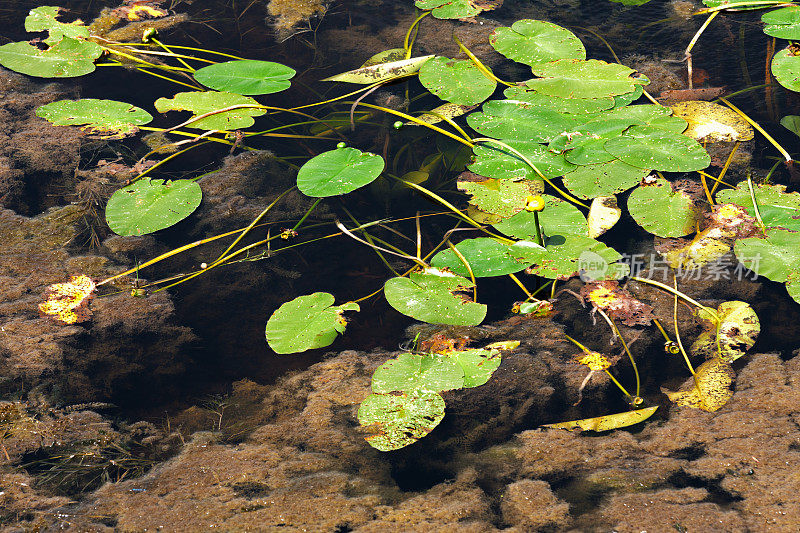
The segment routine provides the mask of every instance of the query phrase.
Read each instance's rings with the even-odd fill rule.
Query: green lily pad
[[[471,196],[469,203],[484,212],[506,218],[511,216],[525,208],[529,196],[538,192],[537,182],[527,180],[517,181],[510,179],[490,179],[478,181],[457,181],[457,187]]]
[[[385,163],[381,156],[370,153],[366,153],[351,147],[342,147],[319,154],[305,163],[297,173],[297,187],[303,194],[313,197],[327,197],[345,194],[368,184],[375,180],[384,171]]]
[[[138,132],[137,126],[147,124],[152,120],[152,116],[144,110],[130,104],[111,100],[89,99],[80,100],[62,100],[50,103],[39,107],[36,112],[37,116],[45,119],[57,126],[75,125],[84,126],[80,128],[90,134],[99,134],[106,138],[120,138]]]
[[[771,71],[780,85],[793,91],[800,92],[800,53],[796,45],[791,45],[775,53],[772,60],[771,67]],[[1,52],[3,47],[0,47]]]
[[[465,372],[457,361],[452,358],[436,354],[421,354],[403,353],[397,357],[389,360],[378,367],[372,377],[372,389],[374,393],[407,392],[438,392],[463,388]]]
[[[562,59],[577,59],[582,60],[586,58],[586,50],[579,38],[567,29],[552,23],[539,20],[522,19],[514,22],[510,28],[502,27],[495,29],[489,38],[489,42],[494,49],[511,60],[530,65]]]
[[[343,317],[344,311],[360,311],[358,303],[350,302],[334,307],[334,296],[324,292],[317,292],[312,294],[298,297],[281,305],[268,320],[265,333],[268,344],[277,353],[282,354],[295,353],[328,346],[346,329],[346,321]]]
[[[782,228],[794,231],[800,231],[800,192],[786,193],[786,186],[776,185],[759,184],[754,186],[753,194],[758,205],[759,214],[766,228]],[[737,185],[739,189],[726,189],[717,193],[718,203],[732,203],[744,207],[750,216],[755,216],[755,211],[747,182],[743,181]]]
[[[463,374],[463,388],[471,388],[480,386],[486,383],[501,363],[501,350],[497,349],[470,349],[456,352],[448,353],[448,358],[456,362],[462,370]]]
[[[761,19],[766,25],[763,30],[765,34],[773,37],[790,40],[800,40],[800,6],[794,5],[779,9],[773,10],[763,14]]]
[[[357,416],[360,424],[372,433],[365,438],[371,446],[381,451],[393,451],[412,444],[430,433],[443,419],[445,411],[445,402],[438,393],[415,393],[396,395],[388,394],[371,394],[360,405]]]
[[[145,178],[114,192],[106,206],[106,220],[111,230],[122,236],[138,236],[148,234],[171,226],[189,216],[200,204],[202,197],[201,187],[192,180],[165,181],[160,179],[149,179]]]
[[[509,251],[509,246],[494,239],[481,237],[481,238],[466,239],[458,243],[455,247],[463,256],[469,264],[475,277],[487,277],[498,276],[515,273],[523,270],[530,264],[517,261],[508,255]],[[452,249],[446,249],[436,254],[432,260],[433,266],[442,269],[446,268],[459,275],[469,277],[469,271]]]
[[[531,166],[516,154],[503,147],[493,144],[488,143],[476,145],[473,149],[476,159],[468,168],[479,175],[499,179],[506,178],[510,179],[525,178],[531,180],[536,180],[540,179]],[[552,179],[560,176],[574,169],[575,165],[567,161],[563,154],[556,154],[551,152],[545,147],[538,143],[530,141],[510,140],[504,142],[528,159],[544,176]]]
[[[419,79],[423,86],[436,96],[448,102],[460,105],[476,105],[492,95],[496,87],[496,82],[486,77],[471,60],[454,60],[443,57],[436,57],[424,63],[419,71]]]
[[[630,125],[628,120],[598,120],[589,122],[573,129],[567,129],[552,139],[548,146],[549,150],[553,152],[563,152],[567,161],[577,165],[587,165],[604,163],[614,160],[615,156],[605,150],[604,145],[607,140],[619,137]]]
[[[49,36],[43,42],[49,45],[53,45],[59,41],[65,36],[75,39],[84,39],[89,37],[90,33],[88,28],[78,21],[71,23],[62,23],[56,19],[63,8],[52,6],[41,6],[31,10],[25,20],[25,30],[29,32],[34,32],[49,31]]]
[[[190,128],[206,130],[234,130],[248,128],[254,124],[254,117],[263,115],[267,112],[266,109],[259,108],[260,104],[251,97],[226,92],[208,91],[180,92],[170,99],[163,97],[156,100],[155,107],[161,114],[173,110],[185,110],[193,113],[192,119],[204,114],[239,105],[252,107],[245,107],[217,113],[195,121],[186,126]]]
[[[633,91],[620,95],[616,95],[612,97],[614,101],[614,108],[620,108],[626,106],[637,100],[643,96],[643,85],[637,84]]]
[[[417,72],[424,63],[434,57],[433,55],[427,55],[418,57],[368,65],[349,71],[326,78],[320,81],[331,81],[362,84],[372,84],[378,82],[385,81],[404,76]]]
[[[541,230],[544,235],[553,235],[566,233],[587,236],[588,227],[586,218],[578,208],[566,201],[550,195],[542,195],[545,201],[545,208],[538,215]],[[494,228],[506,235],[519,239],[530,241],[536,241],[535,217],[533,212],[522,211],[493,225]]]
[[[618,159],[614,159],[610,161],[598,164],[580,166],[563,176],[563,185],[575,196],[582,199],[588,199],[603,196],[609,196],[622,192],[635,186],[648,174],[649,170],[636,167],[627,164]]]
[[[759,318],[748,303],[740,301],[728,301],[719,305],[717,309],[717,317],[713,317],[701,309],[694,314],[706,322],[705,331],[698,336],[691,348],[691,353],[695,355],[702,355],[708,358],[718,357],[727,363],[731,363],[744,355],[746,351],[753,346],[761,330]]]
[[[504,89],[504,95],[507,99],[527,103],[534,106],[547,108],[560,113],[583,114],[595,114],[599,112],[613,108],[615,105],[615,101],[613,97],[580,99],[576,98],[562,98],[546,95],[531,89],[523,85],[517,85]]]
[[[800,271],[800,233],[777,228],[779,229],[768,229],[765,237],[757,236],[737,240],[734,245],[734,250],[738,260],[757,274],[777,282],[786,282],[795,274]]]
[[[385,297],[390,305],[399,312],[421,321],[436,324],[461,325],[479,325],[485,317],[488,307],[468,300],[462,293],[475,286],[467,279],[452,273],[434,268],[428,268],[421,272],[412,272],[408,278],[400,277],[392,278],[387,281],[384,288]]]
[[[686,136],[650,126],[632,126],[622,136],[607,140],[604,146],[606,150],[624,162],[636,167],[673,172],[686,172],[704,169],[710,164],[710,157],[704,148],[695,140]]]
[[[504,100],[493,100],[485,103],[482,108],[482,112],[474,112],[467,116],[467,123],[475,130],[487,136],[505,140],[515,140],[545,143],[563,131],[577,126],[578,121],[575,117],[546,108],[534,106],[523,102]]]
[[[703,4],[708,7],[717,7],[724,6],[726,7],[725,11],[741,11],[763,9],[765,5],[739,5],[742,4],[747,4],[752,2],[752,0],[703,0]]]
[[[18,42],[10,43],[0,46],[0,65],[16,72],[32,76],[48,78],[57,77],[76,77],[91,73],[95,70],[94,60],[102,55],[102,48],[95,43],[73,39],[65,35],[57,43],[43,51],[27,42]]]
[[[633,77],[634,70],[623,65],[594,59],[588,60],[563,59],[553,62],[534,65],[532,69],[534,74],[540,78],[526,81],[526,85],[544,94],[565,98],[600,98],[629,93],[634,90],[636,85],[647,84],[648,80]]]
[[[235,60],[210,65],[197,70],[193,75],[198,82],[211,89],[242,95],[259,95],[275,93],[288,89],[291,85],[290,79],[296,74],[295,70],[282,64],[268,61],[248,60]]]
[[[780,119],[780,124],[785,128],[799,136],[800,136],[800,116],[796,115],[788,115]]]
[[[547,254],[540,259],[538,263],[528,269],[529,273],[551,279],[565,280],[578,275],[581,270],[585,270],[584,262],[592,262],[592,269],[589,273],[593,279],[616,279],[627,274],[627,266],[620,264],[614,264],[623,257],[617,251],[594,239],[580,235],[562,234],[550,236],[546,242]],[[598,268],[594,262],[598,262],[602,265]]]
[[[427,10],[432,9],[432,14],[435,18],[442,19],[466,19],[474,17],[481,13],[482,11],[494,9],[501,4],[477,0],[416,0],[415,6],[420,9]]]
[[[642,184],[631,193],[628,200],[628,209],[631,215],[637,223],[649,232],[660,237],[678,237],[688,235],[696,231],[696,224],[699,216],[695,208],[691,196],[680,190],[674,190],[671,183],[658,177],[655,181]]]

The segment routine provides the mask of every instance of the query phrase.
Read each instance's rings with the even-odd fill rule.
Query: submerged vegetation
[[[364,85],[340,96],[290,109],[267,104],[256,98],[290,89],[295,70],[276,62],[248,60],[212,51],[161,43],[154,26],[139,26],[138,42],[126,42],[93,24],[60,22],[58,7],[33,8],[25,22],[26,30],[49,32],[40,43],[17,42],[0,46],[0,65],[37,78],[84,76],[99,67],[125,66],[176,83],[182,92],[156,99],[152,107],[160,113],[189,112],[191,117],[168,128],[153,127],[150,112],[123,102],[98,99],[62,100],[41,106],[36,113],[56,126],[74,126],[106,139],[121,139],[144,131],[170,135],[172,153],[148,166],[110,198],[104,212],[109,228],[120,236],[139,236],[165,229],[190,216],[202,202],[202,178],[168,180],[149,177],[165,162],[211,142],[249,151],[250,140],[276,138],[329,144],[299,165],[278,153],[278,159],[297,171],[296,189],[315,200],[301,218],[253,243],[243,239],[269,223],[269,212],[289,191],[283,193],[244,228],[190,243],[146,261],[127,271],[97,282],[83,275],[51,287],[40,311],[70,325],[91,319],[90,301],[97,289],[180,253],[218,239],[233,238],[225,251],[196,270],[133,289],[132,297],[171,287],[227,264],[270,256],[317,240],[338,237],[353,238],[378,255],[394,274],[381,289],[388,303],[402,314],[433,325],[476,326],[484,322],[489,308],[478,301],[478,278],[509,276],[526,298],[507,307],[531,320],[553,313],[559,283],[578,276],[585,286],[576,296],[605,321],[623,348],[622,357],[602,354],[567,336],[580,352],[575,360],[589,369],[584,386],[595,373],[605,373],[622,393],[631,411],[550,426],[602,431],[639,423],[658,408],[646,403],[636,360],[617,325],[656,327],[664,337],[667,352],[682,356],[692,380],[687,388],[666,394],[676,404],[715,412],[729,400],[735,374],[731,364],[753,346],[760,331],[759,318],[747,302],[727,301],[712,309],[671,285],[634,270],[623,254],[597,239],[619,223],[633,223],[660,240],[658,251],[676,272],[707,267],[732,251],[744,268],[786,285],[789,295],[800,303],[800,194],[768,181],[782,161],[789,172],[797,172],[792,155],[725,97],[713,102],[686,101],[664,106],[647,93],[648,78],[626,65],[588,58],[583,42],[570,30],[546,21],[525,19],[494,30],[488,43],[507,60],[530,70],[532,79],[503,80],[456,38],[466,60],[433,55],[415,56],[415,35],[426,17],[467,19],[495,6],[490,2],[418,0],[419,15],[398,47],[378,53],[359,68],[323,81]],[[382,451],[399,449],[424,437],[443,420],[445,405],[442,392],[485,385],[499,366],[503,352],[519,345],[514,339],[480,348],[422,342],[380,366],[372,378],[372,394],[363,400],[357,415],[371,445]],[[335,306],[335,296],[319,291],[284,303],[266,322],[266,340],[275,352],[285,354],[329,346],[348,326],[344,313],[360,311],[359,303],[379,292]],[[343,207],[350,221],[312,224],[314,210],[327,199],[338,198],[368,186],[386,197],[411,191],[433,203],[439,211],[414,215],[415,235],[402,237],[411,250],[376,235],[401,219],[359,222]],[[722,10],[781,8],[764,13],[764,33],[790,43],[773,55],[772,73],[785,90],[800,91],[799,20],[800,7],[782,2],[705,0],[707,21],[686,49],[689,86],[693,78],[691,52],[702,32]],[[754,138],[755,129],[782,155],[763,183],[730,178],[729,168],[740,144]],[[346,131],[379,119],[382,113],[394,121],[389,132],[401,147],[378,155],[347,145]],[[623,284],[624,279],[656,287],[674,296],[673,325],[664,325]],[[690,305],[707,329],[686,349],[678,332],[678,302]],[[155,7],[129,6],[114,11],[119,20],[166,17],[168,12]],[[390,85],[403,95],[399,106],[382,106],[363,101],[368,94]],[[435,246],[428,247],[423,221],[433,216],[452,221]],[[722,143],[727,154],[716,177],[706,170],[712,163],[707,146]],[[634,380],[626,384],[614,367],[619,360],[629,363]],[[780,123],[800,135],[799,117],[787,115]],[[332,232],[288,244],[304,232],[327,228]],[[430,148],[421,161],[415,156],[421,142]],[[433,95],[445,103],[423,108]],[[467,229],[476,236],[450,242]],[[166,153],[161,146],[141,159]],[[628,191],[623,211],[617,198]]]

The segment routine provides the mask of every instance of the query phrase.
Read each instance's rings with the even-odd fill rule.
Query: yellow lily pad
[[[674,392],[663,391],[671,400],[678,405],[690,407],[710,412],[716,411],[725,405],[734,393],[730,388],[735,378],[735,373],[730,364],[718,358],[708,360],[697,368],[696,375],[691,382],[691,389]]]
[[[686,101],[671,106],[674,115],[685,119],[689,125],[683,134],[691,137],[701,142],[740,141],[747,141],[754,138],[753,128],[734,111],[726,107],[706,101]]]
[[[748,303],[740,301],[729,301],[721,303],[717,310],[718,318],[709,316],[707,312],[699,309],[695,315],[706,321],[708,330],[702,333],[692,345],[691,352],[696,355],[702,354],[708,358],[713,357],[718,357],[729,364],[744,355],[746,351],[754,345],[761,328],[759,318]]]
[[[617,205],[617,201],[615,196],[595,197],[591,204],[587,219],[588,223],[588,235],[592,238],[597,238],[615,225],[619,220],[621,216],[621,210]]]

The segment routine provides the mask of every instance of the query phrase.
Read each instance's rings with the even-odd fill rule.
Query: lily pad
[[[0,65],[16,72],[32,76],[48,78],[59,77],[76,77],[91,73],[95,70],[94,60],[102,56],[102,48],[95,43],[71,38],[65,35],[56,43],[45,50],[40,49],[27,42],[18,42],[10,43],[0,46]]]
[[[598,164],[579,166],[563,176],[564,186],[575,196],[583,199],[594,198],[600,196],[608,196],[622,192],[635,186],[648,174],[649,170],[636,167],[627,164],[617,158],[607,162]]]
[[[211,89],[242,95],[259,95],[275,93],[288,89],[291,85],[290,79],[295,75],[296,71],[289,67],[276,62],[252,60],[235,60],[210,65],[197,70],[193,75],[198,82]]]
[[[800,116],[796,115],[788,115],[780,119],[780,124],[785,128],[794,133],[798,136],[800,136]]]
[[[601,432],[626,427],[642,422],[651,416],[658,409],[658,405],[646,408],[608,415],[559,423],[548,424],[543,425],[543,427],[558,429],[579,429],[587,431],[594,431]]]
[[[381,451],[393,451],[407,446],[428,435],[443,419],[445,411],[445,402],[438,393],[415,393],[395,395],[389,394],[371,394],[360,405],[357,416],[360,424],[371,434],[365,438],[371,446]]]
[[[266,339],[271,348],[277,353],[282,354],[295,353],[328,346],[341,334],[345,331],[347,323],[343,316],[344,311],[360,311],[359,304],[351,302],[338,306],[333,306],[335,296],[324,292],[317,292],[310,295],[300,296],[281,305],[268,320],[266,327]]]
[[[777,282],[787,282],[793,273],[800,272],[800,233],[778,228],[776,229],[768,229],[765,237],[758,236],[741,239],[735,242],[734,250],[738,260],[757,274]]]
[[[462,388],[464,384],[464,371],[457,361],[452,358],[436,354],[421,354],[403,353],[397,357],[389,360],[378,367],[372,377],[372,389],[374,393],[407,392],[438,392]]]
[[[578,275],[584,267],[584,263],[588,260],[601,262],[602,266],[598,268],[594,266],[592,272],[597,273],[600,277],[594,279],[614,279],[627,275],[627,268],[623,265],[614,264],[623,257],[615,250],[596,240],[579,235],[562,234],[550,236],[545,243],[547,252],[539,261],[527,270],[528,273],[551,279],[565,280]]]
[[[615,107],[615,99],[611,97],[579,99],[577,98],[562,98],[546,95],[531,89],[523,85],[515,85],[504,90],[504,96],[508,99],[527,103],[535,106],[548,108],[561,113],[582,114],[594,114]]]
[[[385,163],[382,157],[376,154],[366,153],[351,147],[342,147],[319,154],[305,163],[297,173],[297,187],[303,194],[313,197],[327,197],[345,194],[368,184],[375,180],[384,171]]]
[[[650,126],[632,126],[622,136],[606,141],[604,149],[624,162],[636,167],[673,172],[687,172],[705,169],[710,163],[710,157],[704,148],[696,141],[686,136]]]
[[[728,363],[733,362],[744,355],[754,344],[761,330],[759,318],[748,303],[740,301],[728,301],[718,305],[716,318],[701,309],[696,311],[695,315],[704,320],[706,324],[704,332],[700,334],[691,347],[691,352],[695,355],[702,355],[708,358],[717,357]]]
[[[616,197],[612,196],[608,197],[597,197],[593,199],[587,218],[588,226],[588,236],[595,239],[613,227],[619,220],[621,216],[621,210],[617,205]]]
[[[770,11],[762,15],[761,21],[766,24],[763,30],[765,34],[773,37],[790,40],[800,40],[800,6],[793,5],[786,7]]]
[[[487,143],[473,147],[476,160],[468,168],[479,175],[494,178],[526,178],[532,180],[540,179],[531,166],[517,155],[503,147]],[[529,160],[545,177],[555,178],[573,170],[576,166],[565,159],[564,155],[552,153],[544,146],[536,142],[519,140],[503,141]]]
[[[458,189],[464,191],[471,196],[469,203],[484,212],[506,218],[511,216],[525,208],[529,196],[538,191],[537,182],[526,180],[517,181],[510,179],[489,179],[478,181],[458,180],[457,185]]]
[[[642,184],[632,192],[628,200],[628,209],[631,215],[637,223],[649,232],[660,237],[677,237],[695,233],[698,216],[691,197],[681,190],[674,190],[670,182],[658,177],[655,181]]]
[[[701,142],[715,142],[748,141],[754,138],[753,129],[750,124],[729,108],[711,102],[701,101],[689,101],[675,104],[671,107],[675,115],[684,119],[688,122],[689,126],[683,134]]]
[[[469,280],[448,271],[434,268],[428,268],[421,272],[412,272],[408,278],[398,277],[389,279],[384,286],[385,297],[390,305],[399,312],[421,321],[436,324],[461,325],[479,325],[486,316],[487,306],[470,301],[463,293],[474,286]]]
[[[468,263],[475,277],[489,277],[510,274],[524,270],[530,263],[519,262],[509,256],[509,246],[499,242],[495,239],[481,237],[461,241],[455,247]],[[433,266],[442,269],[446,268],[457,274],[467,277],[469,272],[463,263],[453,250],[447,249],[436,254],[432,260]]]
[[[492,95],[496,87],[496,81],[488,78],[482,73],[471,60],[454,60],[443,57],[436,57],[424,63],[419,71],[419,80],[426,89],[443,100],[457,105],[476,105]]]
[[[492,10],[499,6],[502,2],[498,2],[490,0],[416,0],[415,5],[417,8],[425,10],[432,9],[432,14],[435,18],[442,19],[466,19],[474,17],[486,10]]]
[[[138,132],[137,126],[149,123],[152,119],[152,115],[137,107],[126,103],[111,100],[89,99],[80,100],[62,100],[50,103],[39,107],[36,111],[37,116],[45,119],[57,126],[75,125],[84,126],[80,128],[90,134],[98,134],[106,138],[120,138]]]
[[[422,65],[435,56],[433,55],[427,55],[418,57],[383,63],[373,64],[362,67],[326,78],[320,81],[331,81],[362,84],[372,84],[378,82],[385,81],[404,76],[417,72]]]
[[[448,357],[457,362],[462,369],[464,374],[463,388],[469,388],[477,387],[486,383],[499,366],[501,362],[501,349],[512,349],[512,347],[501,348],[493,345],[489,345],[484,349],[471,349],[448,353]],[[520,343],[516,342],[514,344],[518,345]]]
[[[149,179],[145,178],[114,192],[106,206],[106,220],[111,230],[122,236],[138,236],[148,234],[171,226],[189,216],[200,204],[202,197],[200,186],[193,180],[185,180],[165,181],[161,179]]]
[[[729,363],[717,358],[707,360],[697,368],[695,377],[690,381],[690,388],[675,392],[665,392],[669,399],[678,405],[695,408],[710,412],[716,411],[723,407],[734,394],[730,387],[735,379],[735,373]]]
[[[538,142],[545,143],[563,131],[577,126],[579,120],[572,116],[546,108],[536,106],[519,101],[501,100],[493,100],[485,103],[482,108],[482,112],[474,112],[467,116],[467,124],[478,132],[490,137],[506,140],[514,140]]]
[[[48,31],[49,35],[43,42],[49,45],[53,45],[59,41],[65,36],[75,39],[84,39],[90,36],[89,28],[85,26],[79,21],[71,23],[63,23],[57,20],[62,8],[54,6],[40,6],[31,10],[25,20],[25,30],[29,32],[35,32]]]
[[[772,59],[771,70],[777,81],[783,86],[793,91],[800,92],[800,49],[793,44],[777,52],[776,52]],[[0,52],[2,52],[3,47],[0,47]],[[0,56],[1,61],[3,56]]]
[[[514,22],[510,28],[502,27],[495,29],[489,38],[489,42],[494,49],[511,60],[530,65],[562,59],[575,59],[582,60],[586,58],[586,50],[579,38],[570,31],[553,23],[539,20],[522,19]]]
[[[759,214],[766,228],[782,228],[794,231],[800,231],[800,193],[795,192],[787,193],[785,185],[778,185],[758,184],[753,186],[753,195],[757,202]],[[718,203],[732,203],[742,206],[750,216],[755,216],[755,211],[747,182],[743,181],[737,185],[738,189],[726,189],[717,193]]]
[[[588,236],[587,219],[579,209],[569,202],[550,195],[542,195],[545,201],[545,208],[538,216],[541,230],[544,235],[569,234]],[[522,211],[493,225],[494,228],[506,235],[523,240],[536,241],[535,216],[533,212]]]
[[[190,123],[186,126],[193,129],[212,130],[234,130],[248,128],[254,124],[254,117],[263,115],[268,111],[260,107],[259,103],[251,97],[226,92],[208,91],[180,92],[170,99],[163,97],[155,101],[155,108],[161,113],[173,110],[185,110],[193,113],[192,119],[204,114],[214,112],[234,106],[251,106],[216,113]]]
[[[600,98],[625,94],[634,90],[636,85],[649,83],[648,79],[632,77],[634,70],[623,65],[594,59],[587,60],[564,59],[552,62],[533,65],[532,69],[534,74],[540,78],[526,81],[526,85],[544,94],[565,98]]]

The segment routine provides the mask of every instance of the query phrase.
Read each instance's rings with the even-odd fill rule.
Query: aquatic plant
[[[40,107],[37,114],[57,126],[74,125],[111,140],[147,130],[184,138],[171,144],[177,150],[143,172],[111,197],[105,210],[109,228],[121,235],[143,235],[167,228],[189,216],[203,200],[199,179],[155,180],[148,176],[166,161],[211,142],[246,150],[251,137],[275,137],[327,141],[384,113],[396,118],[394,135],[407,141],[392,159],[340,143],[296,165],[298,190],[315,201],[295,225],[243,246],[242,241],[255,227],[270,224],[265,217],[289,191],[283,193],[245,228],[190,243],[95,284],[100,287],[194,247],[227,237],[235,239],[220,256],[192,272],[147,285],[162,290],[241,259],[265,258],[316,240],[346,235],[370,248],[396,274],[383,285],[384,298],[400,313],[431,324],[474,326],[484,321],[488,307],[477,298],[479,277],[509,276],[527,298],[511,308],[533,320],[552,312],[557,282],[580,276],[587,289],[582,295],[605,320],[621,343],[637,382],[628,390],[612,371],[614,360],[569,338],[582,351],[575,360],[594,373],[603,372],[620,388],[632,411],[552,426],[604,430],[637,423],[652,415],[656,406],[644,407],[638,365],[614,321],[643,326],[654,324],[665,337],[668,352],[682,354],[694,381],[690,389],[668,394],[675,403],[708,410],[718,410],[731,395],[732,362],[750,348],[759,332],[758,317],[745,302],[726,302],[713,310],[671,286],[632,274],[620,253],[597,239],[623,218],[616,195],[630,190],[626,212],[650,235],[672,239],[659,249],[674,269],[710,264],[732,249],[743,264],[770,279],[786,283],[790,295],[800,302],[799,200],[779,186],[743,181],[735,188],[723,180],[734,151],[717,177],[704,171],[712,160],[701,142],[748,140],[756,128],[791,163],[793,158],[753,120],[723,98],[725,105],[690,102],[664,107],[647,94],[648,79],[627,66],[589,58],[579,38],[567,29],[546,21],[522,20],[493,31],[488,43],[508,60],[529,66],[533,78],[512,82],[501,79],[456,39],[467,60],[431,55],[414,57],[414,35],[425,16],[462,19],[498,6],[492,2],[417,0],[416,6],[424,10],[409,28],[403,46],[377,53],[360,67],[322,80],[365,86],[338,97],[290,109],[267,105],[255,98],[289,89],[294,70],[276,62],[248,60],[211,51],[163,44],[154,31],[145,31],[141,43],[118,43],[93,34],[81,22],[61,23],[57,7],[32,9],[25,26],[50,33],[39,48],[26,42],[0,46],[0,65],[38,77],[71,77],[91,73],[97,66],[128,65],[179,84],[183,92],[154,101],[157,112],[188,111],[192,117],[170,128],[148,127],[152,117],[146,110],[120,102],[90,99],[56,102]],[[427,435],[443,419],[445,404],[440,392],[484,385],[500,363],[501,351],[516,346],[513,342],[476,349],[413,350],[383,364],[373,376],[372,393],[357,414],[372,446],[385,451],[404,447]],[[305,232],[310,214],[324,199],[341,197],[370,185],[387,195],[412,190],[438,205],[456,222],[436,246],[423,251],[421,219],[435,214],[417,214],[413,252],[378,237],[373,229],[396,222],[390,219],[360,223],[348,212],[350,227],[337,220],[334,233],[272,248]],[[330,345],[347,328],[344,313],[360,311],[357,301],[336,305],[334,295],[319,292],[284,303],[266,322],[266,340],[276,353],[293,353]],[[617,284],[624,277],[674,294],[674,341],[645,305]],[[677,300],[692,305],[708,328],[688,351],[707,360],[695,370],[681,342],[677,324]],[[767,35],[796,39],[797,5],[765,14]],[[404,111],[363,101],[378,87],[407,82]],[[773,60],[775,76],[788,90],[798,90],[794,44]],[[435,152],[411,166],[410,144],[427,133],[438,134]],[[780,3],[706,0],[709,24],[719,11]],[[689,187],[661,173],[697,173],[705,198],[698,198]],[[278,125],[264,131],[249,131],[255,122],[276,117],[299,116],[304,122]],[[452,183],[466,195],[467,208],[447,200],[443,192]],[[41,311],[71,317],[73,298],[60,307],[51,303]],[[312,107],[346,105],[346,110],[316,118]],[[533,292],[516,275],[524,272],[546,283]],[[411,111],[416,101],[430,95],[445,103]],[[449,242],[454,230],[470,227],[480,235]],[[398,272],[386,256],[408,261],[409,269]],[[549,287],[550,301],[535,297]],[[408,86],[424,92],[412,99]],[[489,99],[503,86],[503,98]]]

